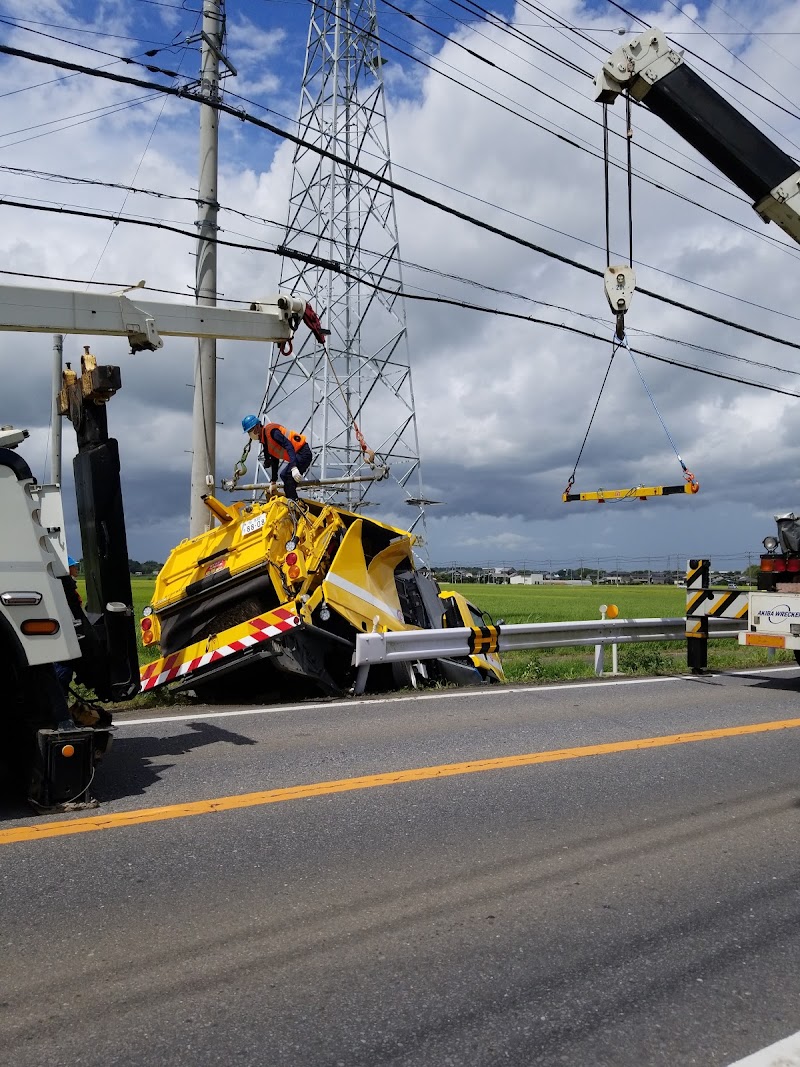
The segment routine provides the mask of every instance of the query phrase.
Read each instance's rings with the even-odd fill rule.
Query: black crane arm
[[[685,63],[682,54],[674,50],[660,30],[653,27],[614,51],[595,78],[596,100],[610,104],[624,91],[642,102],[753,200],[753,207],[765,222],[773,221],[800,244],[800,169],[795,161],[773,142]]]

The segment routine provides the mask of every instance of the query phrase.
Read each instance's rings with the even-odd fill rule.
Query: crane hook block
[[[612,312],[618,316],[629,310],[636,282],[635,273],[632,267],[622,265],[608,266],[604,273],[604,282],[606,294]]]

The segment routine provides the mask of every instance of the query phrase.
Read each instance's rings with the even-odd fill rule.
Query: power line
[[[15,28],[38,35],[57,42],[90,51],[100,55],[109,57],[115,61],[142,67],[153,73],[159,73],[175,79],[179,76],[177,72],[162,68],[155,65],[144,63],[132,57],[122,57],[95,47],[66,40],[62,38],[23,26],[16,26],[0,16],[0,23],[5,22]],[[153,57],[165,48],[144,51],[144,56]],[[173,49],[172,45],[169,50]]]
[[[0,164],[0,171],[62,184],[117,189],[133,194],[151,196],[159,199],[196,204],[197,198],[115,182],[111,182]],[[534,299],[523,294],[491,286],[478,281],[405,259],[403,266],[462,284],[474,286],[484,291],[511,297],[579,315],[583,314],[567,308]],[[638,259],[634,263],[686,284],[693,285],[728,299],[799,322],[800,316],[772,308],[667,271]],[[220,202],[219,210],[258,224],[278,229],[283,237],[286,231],[286,223],[253,214]],[[571,240],[579,241],[588,247],[602,250],[602,246],[503,208],[502,210],[527,222],[531,222]],[[498,206],[480,198],[462,192],[442,182],[436,182],[442,187],[494,208]],[[395,167],[419,177],[425,177],[408,167]],[[241,234],[226,227],[227,232],[249,239],[250,235]],[[83,208],[83,205],[70,204],[62,206]],[[597,319],[601,316],[587,315],[585,317]],[[42,201],[52,204],[56,201]],[[33,200],[37,198],[24,197]]]
[[[134,172],[131,182],[135,182],[156,132],[159,123],[164,113],[168,100],[168,96],[163,96],[160,111],[156,117],[146,143],[142,151]],[[99,255],[91,277],[93,279],[99,268],[116,230],[117,222],[115,221],[110,229],[104,245]],[[190,47],[186,44],[178,62],[178,71],[183,64]],[[121,216],[131,194],[126,190],[118,215]],[[199,15],[195,20],[192,36],[196,31],[199,19]]]
[[[546,120],[563,132],[559,134],[554,130],[542,125],[531,118],[466,84],[461,79],[466,76],[464,72],[436,57],[439,62],[453,70],[462,77],[454,77],[394,44],[379,37],[375,34],[370,34],[376,41],[418,64],[474,94],[480,98],[484,99],[512,115],[594,158],[599,160],[603,157],[585,144],[580,144],[570,136],[566,136],[567,131],[550,120]],[[675,197],[693,206],[752,234],[761,240],[765,240],[781,248],[787,247],[780,241],[736,219],[732,219],[718,211],[683,194],[637,170],[635,173],[638,180],[659,190]],[[627,166],[613,159],[611,165],[627,173]],[[245,99],[229,91],[228,96],[237,99]],[[721,191],[729,192],[711,182],[707,183]],[[700,176],[690,171],[685,172],[705,182]],[[750,202],[735,194],[731,194],[745,203]],[[532,114],[538,114],[530,109],[525,108]],[[331,9],[322,8],[330,13]]]
[[[404,292],[403,296],[407,299],[428,303],[442,304],[491,315],[535,323],[608,343],[608,339],[562,322],[556,322],[499,308],[490,308],[449,297],[437,296],[424,296],[418,293]],[[643,355],[649,359],[694,371],[712,377],[792,397],[799,397],[795,393],[761,382],[729,375],[651,352],[634,349],[637,355]],[[13,206],[84,218],[114,220],[111,214],[70,209],[39,207],[7,201],[5,197],[0,197],[0,206],[7,204]],[[267,249],[262,246],[245,244],[216,237],[208,239],[229,248],[279,255],[289,255],[293,258],[303,258],[303,254],[287,249]],[[324,266],[366,285],[378,292],[385,292],[394,297],[398,297],[398,290],[372,281],[368,277],[341,269],[340,265],[332,263]],[[160,229],[184,237],[195,237],[186,230],[167,224],[123,219],[118,221]],[[790,348],[800,349],[794,342],[759,334]],[[677,344],[682,342],[669,338]],[[748,328],[740,328],[752,333]]]
[[[668,357],[638,349],[631,348],[634,353],[653,360],[716,378],[791,397],[800,400],[800,394],[774,386],[715,371]],[[546,326],[609,344],[609,336],[604,337],[568,324],[558,323],[519,313],[498,309],[492,312],[500,317],[512,318]],[[405,298],[448,305],[468,310],[481,311],[480,306],[450,298],[418,295],[405,293]],[[395,290],[358,278],[378,291],[395,294]],[[342,271],[346,276],[355,277],[348,272]]]
[[[94,114],[89,113],[90,117],[83,118],[79,121],[60,126],[55,129],[41,132],[0,146],[0,151],[14,146],[80,126],[138,106],[151,100],[157,99],[158,93],[153,93],[128,101],[98,109],[98,113]],[[63,118],[55,121],[63,121]]]
[[[637,177],[642,181],[662,191],[667,192],[702,210],[709,212],[711,214],[724,219],[728,222],[738,226],[754,234],[760,238],[770,241],[775,241],[769,235],[761,234],[753,228],[736,220],[732,220],[708,207],[672,189],[640,173],[637,173]],[[499,104],[497,100],[493,100],[469,86],[464,86],[472,92],[479,96],[484,98],[495,104],[495,106],[499,106],[520,118],[530,123],[540,129],[577,148],[599,159],[599,155],[592,150],[562,135],[555,132],[525,116],[521,115],[512,109]],[[156,67],[146,64],[138,63],[134,60],[128,60],[121,57],[113,57],[120,60],[120,61],[134,63],[137,65],[143,66],[147,69],[153,72],[162,73],[176,80],[179,76],[178,72],[168,70]],[[389,47],[393,48],[414,61],[421,63],[425,66],[430,66],[404,50],[398,48],[389,42],[385,42]],[[739,199],[743,199],[728,190],[726,190],[712,182],[708,182],[712,187],[716,188],[720,191],[727,192]],[[451,80],[456,82],[458,84],[463,85],[463,83],[445,74],[441,71],[437,71],[435,67],[430,67],[430,69]],[[93,71],[89,70],[83,70],[83,72],[88,73],[91,71],[95,76],[105,76],[95,68]],[[708,181],[690,171],[688,171],[686,172],[702,181]],[[622,164],[612,160],[612,164],[618,169],[622,169]],[[164,86],[153,86],[162,91],[166,91]],[[784,247],[781,242],[774,242],[780,247]],[[455,0],[459,7],[464,7],[456,0]],[[473,0],[469,1],[474,4],[472,5],[478,7],[479,5],[473,3]],[[103,52],[102,54],[110,55],[112,54]],[[96,49],[90,49],[93,51],[101,51]],[[44,36],[51,36],[46,34],[41,34]],[[30,31],[38,33],[40,31]],[[283,136],[288,136],[285,132]],[[21,143],[19,142],[14,142],[14,144]],[[90,46],[81,46],[85,48]],[[13,145],[9,145],[5,147],[10,147]],[[242,116],[237,113],[238,117]],[[72,69],[71,66],[67,69]],[[581,71],[581,73],[587,73],[582,71]],[[575,68],[579,70],[581,68]],[[61,42],[65,43],[69,42]],[[144,83],[148,84],[152,83]]]
[[[540,94],[549,100],[558,104],[577,116],[593,125],[601,127],[601,122],[542,89],[526,79],[496,64],[485,55],[481,54],[461,43],[451,39],[448,35],[424,22],[414,14],[397,6],[389,0],[381,0],[384,5],[447,41],[455,47],[464,51],[474,59],[492,68]],[[727,188],[701,176],[650,148],[640,144],[638,149],[649,154],[706,184],[745,203],[749,203],[746,198],[731,188]],[[627,143],[627,135],[612,129],[613,135]],[[381,41],[392,48],[391,42]],[[572,67],[581,73],[585,73],[580,68]],[[568,88],[567,84],[556,79],[561,84]]]
[[[440,304],[549,327],[607,344],[609,339],[574,326],[502,309],[495,309],[440,295],[421,295],[406,291],[401,294],[405,299]],[[712,370],[634,347],[633,353],[660,362],[738,384],[800,399],[800,395],[768,384]],[[90,281],[68,277],[44,275],[10,270],[0,268],[0,274],[18,277],[33,277],[41,280],[65,282],[84,285],[92,284],[121,289],[130,289],[130,283]],[[797,375],[800,371],[793,371],[747,359],[717,350],[705,348],[661,335],[650,334],[668,342],[706,351],[727,358],[741,361],[761,368]],[[343,275],[360,281],[375,290],[397,296],[399,291],[373,282],[368,278],[357,276],[353,272],[342,271]],[[174,290],[146,286],[140,287],[147,291],[180,296],[184,294]],[[215,242],[234,248],[249,248],[232,242],[223,241],[217,238]],[[248,250],[284,254],[270,249],[250,247]],[[225,303],[240,304],[250,304],[249,299],[244,301],[227,299]],[[158,226],[177,233],[190,234],[167,226]]]
[[[50,29],[57,29],[65,31],[91,35],[111,39],[136,42],[146,44],[157,45],[161,48],[168,50],[176,46],[176,41],[169,42],[157,41],[111,33],[107,31],[89,29],[85,25],[77,26],[69,26],[53,23],[5,15],[0,17],[0,21],[13,28],[26,29],[30,26],[44,26]],[[76,42],[66,42],[72,44]]]
[[[751,67],[745,60],[719,41],[716,41],[715,35],[702,25],[685,10],[680,7],[672,0],[667,1],[682,15],[690,20],[699,29],[706,34],[726,51],[734,60],[739,62],[748,70],[762,81],[766,85],[790,104],[793,103],[790,99],[775,86]]]
[[[603,317],[597,314],[582,312],[520,293],[491,286],[473,279],[449,273],[409,261],[404,261],[404,267],[433,274],[440,278],[476,288],[481,291],[510,298],[599,323],[604,323]],[[629,332],[662,340],[666,342],[764,369],[792,375],[800,375],[800,371],[751,359],[699,344],[645,330],[630,328]],[[112,216],[106,216],[116,223],[125,222],[135,224],[141,220],[140,216],[124,217],[120,212]],[[265,246],[239,245],[229,242],[230,247],[250,251],[275,252]],[[499,314],[496,309],[471,304],[470,309],[487,314]],[[71,281],[89,286],[95,279],[54,279],[48,277],[47,280]],[[400,294],[401,279],[381,277],[397,287],[391,291]],[[406,287],[401,294],[408,299],[415,299],[416,295]],[[259,218],[258,221],[284,229],[276,222]],[[447,299],[440,294],[431,294],[434,300],[441,302]],[[226,230],[226,232],[246,238],[250,235]],[[172,290],[153,290],[161,292],[171,292],[177,295],[186,295]],[[362,276],[361,280],[370,286],[371,278]],[[187,235],[185,231],[174,229],[175,233]],[[165,220],[144,220],[159,224]],[[191,198],[173,197],[171,199],[190,200]],[[62,209],[66,207],[77,207],[74,205],[59,205]],[[125,287],[127,283],[116,283],[118,287]],[[249,303],[249,301],[228,301],[234,303]],[[23,273],[7,271],[10,275]],[[38,277],[47,277],[40,275],[24,275]],[[245,214],[236,210],[235,214]],[[85,210],[79,207],[75,210]]]
[[[717,72],[757,96],[761,99],[796,119],[800,119],[800,114],[789,110],[773,99],[760,92],[690,49],[685,46],[684,51],[688,52],[692,57],[711,67]],[[653,28],[646,21],[626,8],[616,0],[607,0],[607,2],[638,22],[648,29]]]
[[[212,106],[221,111],[285,139],[337,164],[348,168],[409,197],[504,239],[596,277],[603,277],[603,272],[495,226],[435,200],[422,193],[366,168],[271,124],[230,106],[221,101],[215,101]],[[27,52],[0,44],[0,53],[6,54],[65,69],[72,69],[91,76],[150,89],[199,102],[208,103],[205,98],[185,87],[176,88],[92,68]],[[662,295],[641,286],[637,291],[658,301],[748,334],[791,348],[800,349],[800,344],[755,329]],[[29,206],[4,199],[0,202],[25,208]],[[100,214],[81,213],[86,217],[104,217]],[[284,250],[295,258],[299,258],[298,254]]]

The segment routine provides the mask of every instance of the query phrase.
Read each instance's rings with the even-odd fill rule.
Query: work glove
[[[291,475],[295,482],[303,482],[303,476],[297,467],[293,467],[291,470]]]
[[[278,487],[277,482],[271,481],[269,485],[269,495],[272,496],[276,495],[278,492]]]

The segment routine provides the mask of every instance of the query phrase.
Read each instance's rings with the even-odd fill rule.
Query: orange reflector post
[[[51,636],[56,634],[60,631],[60,626],[58,621],[54,619],[30,619],[22,622],[20,629],[23,634],[30,636],[39,636],[37,635]]]

